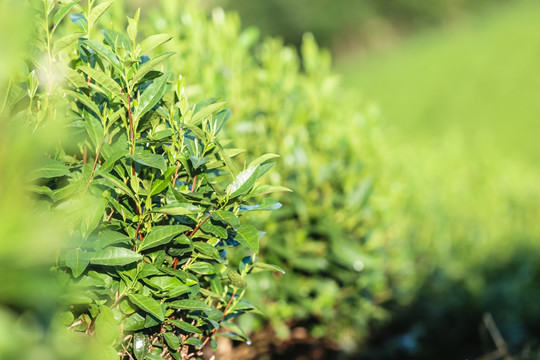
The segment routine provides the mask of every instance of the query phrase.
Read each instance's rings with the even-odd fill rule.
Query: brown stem
[[[89,178],[89,179],[84,191],[86,193],[92,180],[97,164],[100,154],[101,149],[105,138],[105,136],[104,134],[97,149],[93,165]]]
[[[87,146],[85,143],[83,150],[83,165],[87,163]]]
[[[192,237],[195,233],[211,216],[213,212],[219,208],[219,205],[216,205],[209,213],[193,230],[188,236],[191,240]],[[184,265],[182,269],[183,270],[185,270],[192,260],[192,257],[190,257]]]
[[[130,128],[130,136],[132,144],[131,153],[134,154],[135,148],[135,141],[134,128],[131,110],[131,98],[130,94],[127,94],[128,104],[128,116]]]
[[[209,219],[212,214],[212,212],[210,212],[194,229],[190,234],[188,237],[191,238],[198,229]],[[217,209],[217,205],[213,210]]]
[[[224,310],[221,320],[219,322],[221,323],[224,319],[229,308],[236,294],[236,290],[234,290],[232,295],[227,305]],[[210,339],[215,333],[217,329],[215,328],[214,328],[209,336],[206,338],[201,347],[201,350],[207,344]]]
[[[181,162],[177,161],[177,167],[175,171],[174,178],[173,176],[172,183],[173,187],[174,187],[178,178],[178,172],[180,167],[180,163]]]
[[[195,189],[196,182],[197,178],[197,174],[198,176],[197,171],[194,176],[191,190],[191,193],[194,193]]]

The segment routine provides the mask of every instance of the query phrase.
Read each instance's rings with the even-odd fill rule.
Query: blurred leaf
[[[226,104],[226,102],[219,102],[211,104],[210,104],[200,108],[199,110],[194,113],[190,121],[191,125],[196,125],[202,121],[202,119],[217,111],[222,109]]]
[[[53,178],[58,177],[65,176],[70,174],[69,168],[63,163],[57,160],[48,158],[44,158],[40,160],[40,165],[38,169],[34,171],[30,174],[30,180],[34,180],[40,178]]]
[[[172,38],[172,35],[166,34],[155,34],[157,35],[152,35],[147,38],[141,42],[140,46],[141,54],[146,54],[148,53],[155,48],[168,41]]]

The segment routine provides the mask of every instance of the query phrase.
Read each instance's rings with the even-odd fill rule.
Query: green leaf
[[[115,231],[109,230],[104,231],[99,237],[100,247],[105,248],[112,245],[121,244],[126,244],[130,242],[131,238],[121,233]]]
[[[177,320],[169,320],[168,322],[175,326],[176,327],[186,332],[199,334],[202,335],[202,331],[200,330],[196,327],[195,326],[183,321]]]
[[[102,32],[107,43],[111,48],[118,48],[122,47],[126,49],[131,50],[131,43],[127,37],[124,34],[111,29],[103,29]]]
[[[256,188],[251,192],[249,194],[249,198],[256,196],[273,193],[276,192],[292,192],[292,190],[286,187],[275,185],[261,185]],[[247,199],[248,197],[247,197],[243,199]]]
[[[211,160],[209,157],[202,157],[194,156],[190,156],[189,158],[191,162],[194,169],[198,169],[201,166],[205,164]]]
[[[150,341],[149,336],[148,336],[141,332],[138,332],[134,334],[132,343],[133,352],[137,360],[144,360],[148,354],[151,342]]]
[[[71,2],[61,7],[55,14],[53,18],[53,23],[54,25],[58,25],[71,9],[71,8],[77,4],[80,0],[76,0],[76,1]]]
[[[104,249],[95,253],[90,254],[90,264],[101,265],[114,266],[125,265],[136,262],[142,258],[142,255],[132,251],[128,249],[117,247],[108,247]]]
[[[105,161],[101,166],[101,171],[107,172],[114,168],[115,163],[120,159],[129,155],[127,136],[124,132],[119,137],[114,140],[109,145],[106,141],[102,146],[102,150],[101,152]]]
[[[232,331],[241,337],[243,341],[250,341],[249,337],[247,335],[243,329],[238,325],[230,321],[224,321],[222,324],[222,326]]]
[[[135,117],[136,121],[153,108],[160,101],[161,101],[164,95],[167,90],[168,85],[167,83],[168,79],[168,75],[163,75],[152,82],[152,84],[146,88],[142,94],[139,99],[139,106],[136,113]]]
[[[241,205],[240,207],[240,211],[254,211],[275,210],[281,208],[282,204],[280,203],[276,200],[272,198],[270,198],[264,197],[259,204],[253,205]]]
[[[252,225],[247,224],[243,224],[238,228],[235,240],[239,242],[243,245],[248,247],[252,249],[255,253],[259,253],[259,235],[257,229]]]
[[[136,294],[129,294],[129,298],[131,302],[142,310],[152,315],[159,320],[162,321],[164,320],[164,316],[162,308],[160,303],[152,298],[144,295]]]
[[[108,306],[102,305],[99,309],[99,313],[95,321],[95,335],[98,340],[101,344],[114,345],[120,335],[119,321],[115,317],[112,311]]]
[[[142,165],[159,169],[163,172],[167,171],[167,166],[164,159],[162,155],[154,154],[147,152],[139,153],[132,155],[128,155],[129,158]]]
[[[40,167],[36,170],[29,174],[29,179],[34,180],[40,178],[51,178],[64,176],[70,174],[69,168],[63,163],[57,160],[48,158],[44,158],[40,160]]]
[[[186,287],[178,278],[169,276],[155,276],[143,281],[150,286],[155,288],[161,291],[166,291],[172,289],[176,287]],[[188,290],[189,292],[189,287]]]
[[[204,118],[219,110],[221,110],[226,104],[226,102],[218,102],[206,106],[201,108],[201,109],[194,113],[190,121],[191,124],[196,125]]]
[[[283,274],[285,274],[285,270],[282,268],[276,265],[259,262],[255,262],[252,266],[257,269],[266,270],[270,271],[279,272]]]
[[[62,73],[66,78],[68,80],[76,87],[80,89],[83,89],[88,88],[88,84],[85,80],[84,75],[77,71],[73,69],[66,66],[62,66],[61,69],[62,69]]]
[[[66,266],[70,268],[74,277],[77,278],[81,275],[90,263],[90,258],[89,254],[78,249],[69,249],[64,255]]]
[[[98,170],[96,170],[95,174],[100,176],[104,178],[112,187],[113,189],[117,188],[121,190],[129,196],[134,200],[135,200],[135,196],[133,193],[126,184],[118,179],[114,176],[106,172]]]
[[[104,136],[104,128],[99,120],[92,116],[85,116],[85,127],[87,133],[90,138],[96,152],[100,145],[101,141]]]
[[[231,115],[231,110],[229,109],[224,109],[216,114],[213,119],[214,125],[213,124],[214,131],[214,135],[217,135],[223,127],[224,125],[230,117]]]
[[[214,309],[202,301],[198,300],[177,300],[167,304],[169,308],[172,308],[182,310],[200,310],[204,311],[210,310]]]
[[[178,277],[183,283],[186,283],[187,277],[186,273],[184,271],[176,269],[164,267],[159,267],[158,270],[169,275]]]
[[[271,153],[268,153],[261,156],[254,160],[249,164],[248,168],[258,165],[262,164],[269,161],[280,157],[279,155]]]
[[[190,203],[174,203],[166,205],[159,208],[155,208],[151,211],[157,213],[162,213],[170,215],[187,215],[200,213],[203,209]]]
[[[217,210],[219,211],[215,211],[212,215],[212,218],[216,220],[220,220],[225,222],[229,224],[233,229],[237,229],[240,225],[240,221],[238,217],[233,213],[231,211],[223,210]]]
[[[98,84],[105,89],[123,101],[126,106],[127,104],[127,97],[122,92],[120,85],[106,74],[99,70],[85,66],[76,67],[87,75]]]
[[[91,99],[84,95],[73,91],[67,90],[66,91],[67,94],[74,97],[84,105],[90,110],[96,114],[94,115],[100,116],[101,112],[98,107]]]
[[[81,32],[77,32],[75,33],[71,33],[64,36],[58,40],[54,42],[53,47],[53,51],[55,55],[59,53],[60,51],[76,42],[80,37],[84,35],[85,34]]]
[[[157,35],[152,35],[147,38],[140,43],[140,54],[143,55],[148,53],[155,48],[172,39],[172,35],[166,34],[155,34]]]
[[[209,263],[205,262],[193,262],[195,263],[191,263],[187,269],[188,270],[194,272],[198,274],[211,274],[215,273],[215,270],[213,265]]]
[[[180,346],[180,340],[177,336],[172,333],[168,332],[167,332],[165,333],[164,334],[164,338],[166,342],[171,349],[176,351]]]
[[[258,177],[258,166],[254,166],[247,169],[241,172],[227,188],[226,191],[229,198],[233,198],[244,194],[248,192],[254,185]]]
[[[93,8],[90,14],[88,19],[88,23],[90,28],[94,26],[97,21],[103,14],[112,4],[115,0],[111,0],[102,3]]]
[[[97,53],[106,60],[115,68],[122,74],[122,66],[118,58],[114,52],[110,48],[99,42],[89,39],[85,39],[83,42],[87,45]]]
[[[227,272],[227,276],[233,286],[239,289],[244,289],[247,285],[246,280],[235,270],[229,269]]]
[[[228,236],[227,230],[221,226],[215,225],[210,221],[206,221],[206,222],[202,224],[201,229],[203,231],[206,233],[211,234],[219,238],[224,239],[222,238],[227,238]]]
[[[238,176],[239,172],[235,164],[228,155],[222,145],[218,143],[217,145],[220,151],[219,154],[222,160],[224,161],[227,166],[228,170],[230,171],[233,176]]]
[[[184,232],[191,229],[190,227],[183,225],[171,225],[167,226],[158,226],[154,227],[150,233],[146,236],[138,248],[138,252],[142,251],[166,244],[171,241],[174,237],[179,235]]]
[[[139,82],[145,75],[154,69],[158,65],[174,54],[173,52],[166,52],[148,61],[141,65],[139,69],[133,76],[130,80],[130,85],[133,86]]]
[[[197,347],[202,347],[203,345],[201,339],[195,337],[191,337],[184,341],[184,345],[185,344],[191,345]]]
[[[135,331],[143,329],[145,324],[145,318],[138,313],[134,313],[126,319],[126,320],[123,327],[124,331]]]

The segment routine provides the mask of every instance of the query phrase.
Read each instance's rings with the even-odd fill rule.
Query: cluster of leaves
[[[224,103],[211,99],[190,106],[182,77],[176,78],[162,69],[172,52],[150,57],[154,49],[172,38],[168,34],[157,34],[138,42],[139,11],[128,20],[127,35],[114,29],[114,24],[99,33],[93,31],[113,1],[98,3],[90,0],[84,8],[76,2],[44,1],[33,3],[36,30],[33,55],[21,69],[23,81],[15,81],[4,103],[10,109],[23,109],[18,113],[32,131],[38,132],[63,118],[62,126],[67,136],[46,150],[32,174],[32,190],[39,198],[39,212],[63,217],[70,230],[69,242],[58,255],[55,269],[65,289],[60,301],[69,308],[57,317],[71,332],[93,334],[100,344],[100,358],[175,359],[194,357],[208,343],[215,347],[214,336],[226,336],[246,341],[248,335],[232,320],[255,307],[245,300],[246,274],[256,271],[281,271],[278,267],[257,261],[261,232],[252,225],[241,222],[240,215],[247,212],[275,209],[281,206],[276,200],[264,198],[258,203],[255,197],[283,189],[260,184],[259,179],[274,165],[277,154],[264,154],[241,169],[233,158],[244,151],[230,146],[230,141],[218,141],[217,136],[231,115]],[[229,330],[217,332],[222,327]]]
[[[382,246],[371,241],[370,236],[376,216],[369,202],[377,170],[377,109],[344,91],[337,76],[332,72],[329,53],[319,49],[312,35],[305,35],[300,58],[294,48],[285,46],[276,38],[259,41],[257,29],[242,30],[237,16],[217,9],[209,16],[199,9],[171,1],[164,1],[161,9],[157,11],[143,30],[150,32],[165,31],[173,35],[173,39],[162,48],[181,48],[180,60],[169,65],[186,75],[191,85],[187,90],[192,98],[204,98],[212,93],[228,98],[235,116],[226,134],[243,147],[256,152],[279,152],[284,155],[279,174],[275,173],[270,177],[271,184],[284,182],[294,191],[281,199],[286,206],[283,210],[259,219],[273,240],[265,245],[264,259],[285,268],[287,275],[278,281],[272,274],[263,274],[250,284],[250,299],[257,300],[280,335],[288,336],[289,326],[305,326],[316,336],[329,336],[343,343],[355,344],[368,329],[369,322],[385,316],[379,305],[390,296],[386,281]],[[250,317],[252,330],[262,324]],[[254,141],[262,137],[266,141]]]

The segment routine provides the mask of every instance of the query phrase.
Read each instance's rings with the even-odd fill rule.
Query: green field
[[[537,67],[540,61],[540,2],[525,2],[518,5],[497,8],[486,14],[468,18],[450,28],[423,33],[389,50],[370,55],[358,61],[352,57],[341,62],[340,67],[348,84],[361,91],[368,97],[378,101],[382,109],[387,125],[395,130],[400,139],[437,142],[439,138],[452,131],[461,135],[474,152],[485,153],[495,150],[499,156],[534,161],[540,160],[540,153],[537,146],[537,137],[540,129],[538,122],[540,111],[540,72]]]

